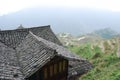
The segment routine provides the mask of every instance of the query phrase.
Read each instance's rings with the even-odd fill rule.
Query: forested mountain
[[[102,37],[103,38],[107,38],[108,39],[114,37],[118,35],[118,33],[110,28],[107,28],[103,29],[97,30],[92,33],[94,33]]]
[[[106,28],[102,29],[96,30],[90,33],[83,34],[75,36],[69,33],[61,33],[57,34],[57,36],[60,40],[65,46],[72,45],[80,45],[86,43],[93,43],[97,41],[100,41],[104,39],[111,39],[117,37],[119,37],[119,34],[117,32],[110,28]]]
[[[118,32],[120,32],[119,25],[120,27],[120,13],[118,12],[105,11],[99,10],[90,9],[82,8],[76,8],[58,7],[36,7],[38,8],[34,7],[36,8],[31,8],[23,10],[13,13],[1,16],[0,17],[0,28],[3,29],[14,29],[20,25],[21,23],[23,26],[24,27],[29,27],[45,25],[51,25],[52,28],[54,32],[58,33],[63,32],[67,32],[72,34],[75,35],[87,33],[93,32],[95,30],[102,29],[108,27],[109,27],[117,31]]]

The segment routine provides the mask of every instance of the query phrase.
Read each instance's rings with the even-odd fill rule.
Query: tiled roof
[[[28,28],[12,30],[2,31],[0,31],[0,80],[8,80],[6,79],[13,80],[23,80],[23,78],[27,78],[28,77],[38,70],[43,66],[55,56],[61,56],[69,60],[69,77],[76,75],[82,74],[92,68],[92,66],[88,61],[84,59],[79,57],[62,46],[62,45],[50,28],[49,26],[44,26],[42,27]]]
[[[79,76],[87,72],[93,68],[91,67],[93,67],[91,63],[86,60],[69,60],[69,66],[68,75],[69,73],[68,78],[70,78],[75,76]]]
[[[6,79],[5,80],[7,79],[10,80],[20,80],[18,79],[23,80],[23,76],[20,70],[19,63],[18,64],[16,53],[14,49],[13,51],[13,49],[8,47],[2,43],[0,43],[0,80],[4,79],[2,80]]]
[[[67,49],[60,45],[54,43],[46,40],[33,34],[34,33],[30,32],[35,38],[41,42],[42,42],[47,46],[53,49],[54,50],[56,50],[57,54],[57,55],[62,56],[68,59],[69,61],[69,66],[72,66],[70,67],[69,68],[69,77],[82,74],[86,72],[92,68],[92,64],[90,63],[85,59],[81,58],[77,55],[74,53],[73,53]],[[77,74],[74,74],[75,73]]]
[[[45,39],[60,45],[63,45],[61,43],[57,38],[50,28],[49,24],[48,26],[37,27],[29,28],[18,29],[14,30],[10,30],[0,31],[0,42],[1,42],[8,46],[12,48],[16,48],[16,46],[18,46],[21,42],[29,33],[29,31],[33,32],[34,34]]]
[[[48,62],[46,61],[50,61],[50,59],[54,57],[56,55],[55,50],[52,49],[47,46],[42,42],[38,41],[32,34],[29,34],[16,49],[17,51],[18,57],[19,55],[19,60],[22,72],[23,72],[25,77],[27,77],[31,75],[32,73],[36,71],[40,68],[46,63]]]
[[[72,59],[78,59],[82,60],[82,58],[81,58],[75,54],[65,48],[64,47],[49,41],[42,38],[36,35],[34,35],[31,31],[30,34],[34,36],[34,39],[35,37],[38,41],[42,42],[47,46],[57,51],[58,53],[58,55],[64,56],[64,57]]]

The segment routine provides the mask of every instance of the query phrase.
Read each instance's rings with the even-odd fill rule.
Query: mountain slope
[[[109,39],[114,38],[119,36],[119,34],[115,31],[110,28],[103,28],[105,29],[95,30],[94,32],[81,35],[77,36],[75,36],[69,33],[61,33],[57,34],[57,36],[64,45],[66,46],[70,45],[68,46],[72,45],[70,46],[74,45],[78,45],[78,46],[85,43],[93,43],[93,44],[98,41],[102,41],[104,39]]]
[[[115,30],[120,31],[119,29],[120,23],[119,24],[120,18],[120,14],[116,12],[104,11],[100,11],[91,9],[83,8],[85,9],[80,8],[76,8],[58,7],[49,7],[51,8],[45,7],[39,7],[37,8],[31,8],[27,9],[14,13],[2,16],[0,16],[0,28],[3,29],[15,29],[15,25],[16,27],[20,24],[23,24],[23,27],[33,26],[46,25],[51,25],[54,32],[58,33],[61,32],[66,32],[71,33],[75,35],[91,32],[97,29],[99,29],[107,27],[114,27]]]
[[[102,37],[103,38],[107,39],[112,38],[118,35],[118,33],[110,28],[106,28],[98,30],[97,30],[93,32],[93,33],[98,35]]]
[[[118,45],[117,38],[113,38],[115,39],[104,40],[97,42],[93,44],[89,43],[90,44],[86,43],[84,45],[76,46],[68,47],[71,51],[75,52],[81,56],[88,59],[94,66],[94,67],[91,71],[86,74],[82,76],[81,77],[79,80],[119,80],[120,78],[120,59],[116,54],[118,50]],[[101,44],[102,46],[99,45]]]

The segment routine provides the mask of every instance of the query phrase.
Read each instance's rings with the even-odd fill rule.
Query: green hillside
[[[87,59],[93,64],[94,68],[86,74],[82,76],[81,77],[79,80],[120,80],[120,58],[117,57],[118,47],[118,41],[117,41],[119,36],[117,32],[116,32],[110,28],[107,28],[103,29],[97,30],[91,33],[82,35],[75,37],[69,34],[64,35],[66,34],[59,36],[58,34],[58,37],[60,40],[64,45],[65,46],[73,52],[74,52],[82,57]]]
[[[93,33],[98,35],[102,37],[102,38],[109,39],[118,35],[118,33],[110,28],[105,28],[103,29],[97,30],[93,32]]]
[[[57,34],[57,36],[59,39],[64,45],[65,46],[75,45],[73,46],[77,45],[76,46],[86,43],[93,43],[97,41],[100,41],[104,39],[109,39],[113,38],[118,37],[120,36],[120,34],[119,34],[115,31],[110,28],[106,28],[102,29],[96,30],[95,31],[90,33],[78,35],[78,36],[73,35],[69,33],[61,33]]]
[[[79,55],[89,60],[94,66],[94,68],[89,72],[81,77],[79,80],[120,80],[120,58],[118,58],[116,54],[117,52],[118,46],[117,39],[111,39],[109,40],[104,40],[94,43],[86,43],[79,46],[68,46],[69,49]]]

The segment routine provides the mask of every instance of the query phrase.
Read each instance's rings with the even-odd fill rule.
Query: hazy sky
[[[11,13],[11,12],[15,12],[21,10],[25,8],[40,6],[49,7],[53,7],[51,6],[58,7],[56,6],[61,7],[67,7],[82,8],[89,8],[98,9],[105,10],[116,11],[120,12],[120,0],[0,0],[0,15]]]

